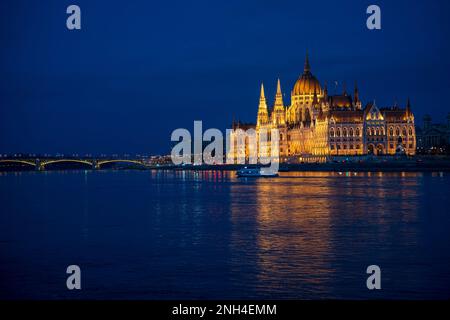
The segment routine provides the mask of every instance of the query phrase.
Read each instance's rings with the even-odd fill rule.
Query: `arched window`
[[[407,134],[406,128],[403,128],[402,133],[403,136],[406,136]]]
[[[343,136],[346,137],[347,135],[347,128],[344,128],[343,131]]]
[[[334,133],[334,128],[331,128],[330,131],[330,136],[333,137],[334,137],[335,131]]]
[[[412,136],[413,132],[412,131],[412,127],[409,127],[409,135]]]
[[[400,134],[400,130],[397,126],[396,131],[396,136],[399,136]]]
[[[371,128],[370,131],[371,135],[373,136],[375,134],[374,129],[375,128]]]
[[[353,128],[350,128],[349,133],[350,137],[353,137],[354,133]]]
[[[383,126],[381,129],[381,133],[384,137],[385,133],[385,129]]]
[[[337,136],[340,137],[341,136],[341,132],[340,128],[337,128]]]
[[[380,130],[377,126],[376,131],[376,135],[379,136],[380,134]]]
[[[358,127],[356,130],[356,136],[358,136],[359,138],[360,134],[360,130]]]

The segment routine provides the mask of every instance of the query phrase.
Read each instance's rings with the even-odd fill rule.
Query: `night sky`
[[[183,127],[192,130],[194,120],[203,120],[205,127],[227,128],[234,117],[249,122],[255,122],[261,81],[265,83],[267,99],[272,105],[277,81],[279,76],[287,105],[295,81],[302,72],[306,50],[308,50],[313,74],[323,83],[328,82],[330,93],[341,92],[344,81],[349,92],[356,80],[364,104],[375,99],[378,106],[404,105],[409,96],[418,124],[422,125],[422,116],[427,112],[437,121],[444,121],[449,111],[450,68],[450,0],[407,1],[285,1],[281,0],[233,1],[126,1],[60,0],[46,1],[2,0],[0,4],[1,59],[0,64],[0,153],[168,153],[170,149],[170,134],[175,128]],[[82,30],[70,32],[66,27],[66,7],[71,4],[80,5],[82,14]],[[382,13],[382,31],[371,31],[366,28],[366,7],[371,4],[380,5]],[[339,87],[335,89],[334,80],[339,81]]]

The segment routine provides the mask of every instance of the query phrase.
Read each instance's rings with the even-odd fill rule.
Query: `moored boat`
[[[278,173],[273,171],[269,168],[249,168],[245,167],[245,168],[238,170],[236,173],[238,177],[277,177]]]

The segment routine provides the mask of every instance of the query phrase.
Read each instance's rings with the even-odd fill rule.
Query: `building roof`
[[[349,95],[334,95],[328,97],[328,102],[332,108],[351,108],[352,106],[352,97]]]
[[[250,129],[254,129],[256,128],[256,124],[252,123],[246,123],[239,121],[235,121],[234,123],[233,121],[232,128],[233,130],[237,129],[241,129],[245,130]]]
[[[323,91],[318,80],[311,72],[308,55],[306,55],[304,69],[303,73],[296,82],[292,91],[292,95],[311,95],[315,94],[319,95],[323,94]]]
[[[328,116],[329,118],[333,117],[334,118],[336,122],[362,122],[364,117],[364,111],[362,110],[333,110],[329,111]]]

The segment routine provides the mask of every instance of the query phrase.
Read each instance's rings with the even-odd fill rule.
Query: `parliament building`
[[[414,155],[416,151],[416,138],[414,120],[414,116],[411,110],[409,99],[404,109],[397,106],[386,108],[378,108],[375,103],[369,103],[363,107],[356,84],[352,95],[343,90],[341,95],[329,95],[326,85],[322,87],[318,79],[312,74],[308,56],[306,56],[303,73],[298,79],[292,88],[290,105],[285,106],[279,78],[273,106],[269,109],[262,84],[261,89],[256,124],[245,124],[233,121],[233,129],[255,129],[257,137],[263,128],[269,131],[273,129],[279,129],[279,155],[283,162],[289,159],[325,159],[331,156],[377,155],[394,155],[399,154]],[[248,158],[248,151],[247,147],[245,153]]]

